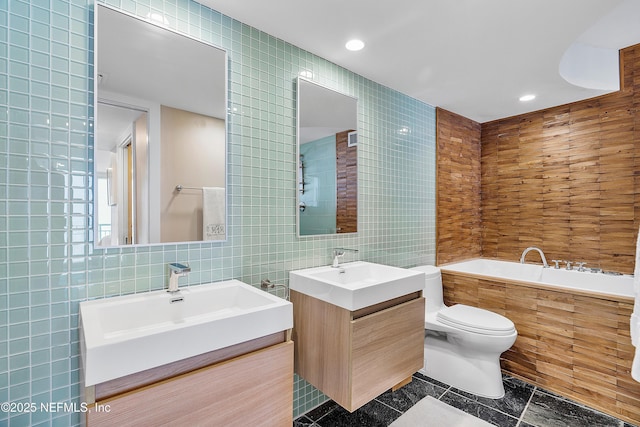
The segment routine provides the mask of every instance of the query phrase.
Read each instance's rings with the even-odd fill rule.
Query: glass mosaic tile
[[[226,49],[229,58],[228,189],[229,198],[228,241],[223,243],[200,243],[119,249],[94,249],[86,224],[91,224],[92,140],[87,119],[93,115],[92,37],[94,4],[82,0],[0,1],[0,221],[0,356],[0,401],[40,397],[43,401],[79,401],[77,310],[79,301],[134,292],[145,292],[166,286],[166,262],[189,260],[196,271],[179,282],[184,286],[236,278],[257,286],[265,276],[275,282],[287,283],[289,270],[329,264],[333,247],[359,248],[358,259],[403,266],[435,262],[435,108],[354,74],[310,53],[189,0],[105,0],[109,6],[141,17],[152,11],[165,14],[172,28]],[[295,79],[300,71],[311,71],[316,82],[359,99],[359,231],[358,235],[296,238],[295,190],[296,178]],[[79,414],[0,414],[0,425],[74,425],[79,423]],[[328,398],[296,375],[294,386],[294,417],[317,406]]]

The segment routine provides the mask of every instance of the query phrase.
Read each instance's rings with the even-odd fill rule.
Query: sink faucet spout
[[[529,252],[533,250],[538,252],[540,255],[543,265],[544,268],[549,268],[546,258],[542,250],[536,247],[527,247],[523,252],[520,259],[520,263],[523,264],[525,263],[525,258],[528,253]]]
[[[168,264],[169,270],[169,286],[167,291],[171,293],[175,293],[179,291],[179,286],[178,279],[187,275],[191,270],[190,266],[176,262]]]
[[[333,257],[334,255],[332,266],[334,268],[339,268],[340,266],[340,258],[344,256],[346,252],[350,252],[357,253],[358,251],[357,249],[337,248],[336,247],[333,251]]]

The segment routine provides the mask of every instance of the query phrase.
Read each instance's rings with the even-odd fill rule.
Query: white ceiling
[[[484,122],[601,95],[612,89],[589,89],[568,83],[559,73],[559,65],[565,52],[575,43],[597,48],[616,50],[640,42],[640,0],[396,0],[392,1],[346,0],[302,1],[298,0],[199,0],[204,4],[224,14],[315,54],[367,78],[435,106],[444,108],[480,122]],[[350,38],[360,38],[367,44],[361,52],[349,52],[343,46]],[[523,103],[517,99],[528,92],[538,95],[534,101]],[[600,60],[592,61],[577,70],[599,67]]]

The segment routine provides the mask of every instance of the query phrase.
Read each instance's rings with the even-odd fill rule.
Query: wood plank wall
[[[480,176],[481,172],[480,153],[480,124],[474,121],[437,107],[436,111],[437,181],[437,239],[436,264],[441,264],[481,256]]]
[[[473,146],[477,128],[465,118],[437,109],[437,213],[437,264],[478,256],[517,261],[524,248],[534,245],[542,248],[549,259],[585,261],[587,266],[632,273],[634,266],[635,244],[640,218],[640,44],[621,50],[621,91],[605,96],[482,124],[481,129],[481,185],[477,194],[475,161],[478,155]],[[487,308],[507,316],[516,323],[520,335],[513,348],[505,354],[504,369],[533,383],[640,425],[640,385],[629,377],[632,349],[629,336],[629,319],[632,303],[592,299],[583,296],[526,288],[483,280],[451,280],[445,276],[445,299],[448,304],[461,303]],[[479,224],[476,215],[478,193],[482,212]],[[476,226],[481,228],[481,238],[475,237]],[[538,261],[532,252],[530,261]]]
[[[458,303],[484,308],[506,316],[514,322],[518,331],[518,337],[513,347],[502,355],[502,364],[503,369],[529,382],[635,424],[640,424],[640,385],[631,378],[630,373],[634,349],[631,344],[629,330],[629,321],[633,306],[632,299],[616,301],[594,296],[573,294],[500,281],[443,272],[444,298],[447,305]]]
[[[336,145],[337,197],[336,227],[338,233],[350,233],[357,232],[357,209],[358,205],[357,194],[357,146],[348,147],[348,133],[353,130],[348,130],[336,134]]]
[[[622,90],[605,96],[482,124],[481,166],[482,170],[482,253],[484,257],[517,261],[527,246],[539,246],[548,258],[588,262],[587,266],[629,273],[633,272],[635,256],[635,243],[640,216],[640,44],[621,50]]]

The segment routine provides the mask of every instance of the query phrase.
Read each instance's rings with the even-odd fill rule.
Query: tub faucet
[[[533,250],[537,251],[540,255],[543,265],[544,268],[549,268],[549,266],[546,260],[546,258],[542,250],[536,247],[527,247],[523,252],[520,259],[520,263],[523,264],[525,263],[525,258],[528,252],[532,251]]]
[[[358,251],[357,249],[335,248],[333,251],[333,255],[334,257],[332,265],[333,268],[339,268],[340,266],[340,257],[344,256],[346,252],[352,252],[357,253]]]
[[[587,264],[586,262],[576,262],[573,264],[577,264],[578,266],[577,271],[582,272],[586,271],[587,269],[583,266]]]
[[[187,265],[175,262],[168,264],[169,268],[169,286],[166,292],[175,293],[179,291],[179,286],[178,281],[179,277],[183,277],[187,275],[191,270],[188,264]]]

